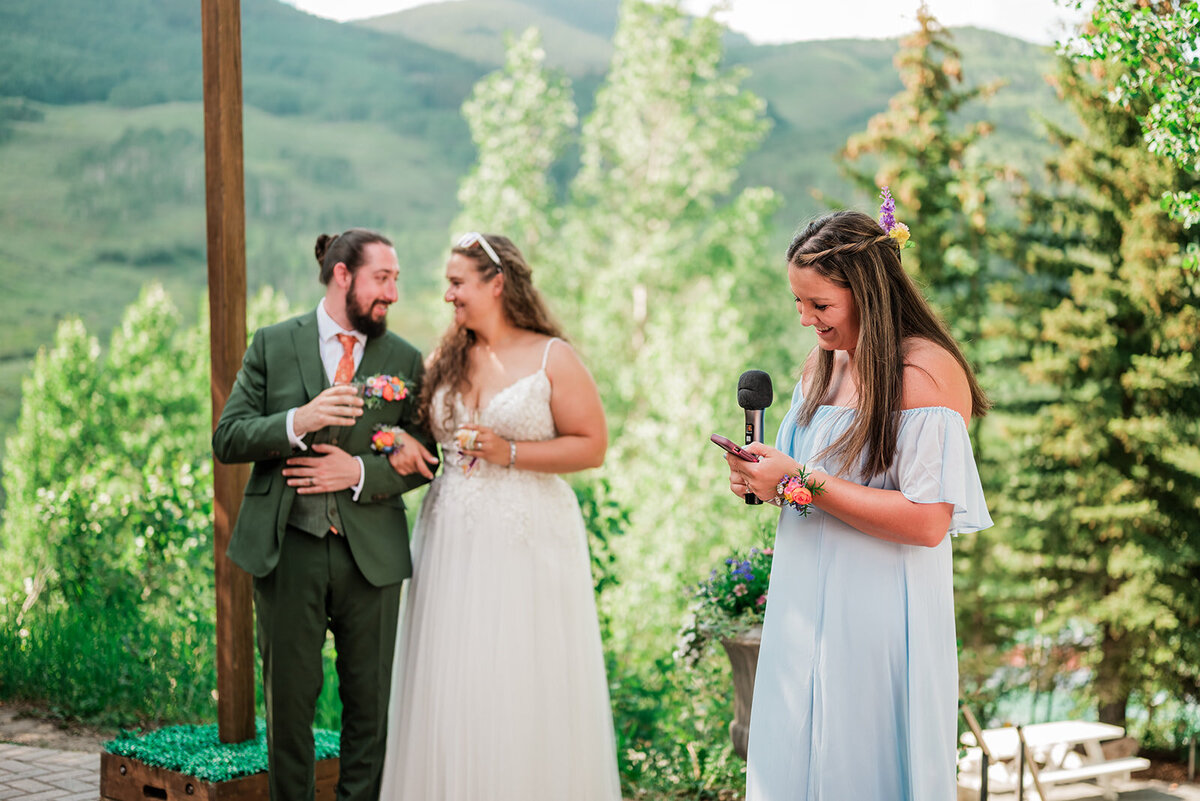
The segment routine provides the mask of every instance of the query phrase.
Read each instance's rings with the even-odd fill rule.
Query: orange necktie
[[[354,376],[355,368],[353,352],[356,338],[351,335],[338,333],[336,337],[343,347],[344,352],[338,363],[333,380],[333,384],[346,384],[351,382]]]

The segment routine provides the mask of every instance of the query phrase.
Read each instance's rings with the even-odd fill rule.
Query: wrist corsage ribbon
[[[403,431],[400,426],[377,425],[371,437],[370,445],[372,452],[387,455],[403,448],[403,441],[399,438]]]
[[[794,509],[802,516],[808,516],[815,496],[825,493],[824,482],[817,483],[810,478],[811,473],[801,466],[796,474],[785,474],[780,480],[776,487],[776,499]]]

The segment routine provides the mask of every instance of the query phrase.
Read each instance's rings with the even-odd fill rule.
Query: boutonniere
[[[395,375],[377,374],[363,380],[363,395],[365,407],[371,409],[378,408],[382,403],[403,400],[409,396],[405,381]]]

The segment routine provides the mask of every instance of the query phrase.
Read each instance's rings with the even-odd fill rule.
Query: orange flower
[[[395,436],[389,431],[379,431],[376,436],[375,439],[379,447],[384,448],[393,446],[395,442]]]
[[[382,391],[382,396],[386,401],[390,401],[394,400],[394,392],[392,386],[389,384],[385,384]]]

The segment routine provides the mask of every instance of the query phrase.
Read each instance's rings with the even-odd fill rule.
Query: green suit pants
[[[277,566],[267,576],[253,579],[258,639],[262,659],[267,723],[270,794],[272,801],[312,801],[315,792],[313,726],[317,699],[323,685],[322,650],[328,628],[334,634],[342,714],[337,801],[377,801],[380,789],[401,583],[373,587],[359,571],[344,536],[317,537],[287,526]]]

